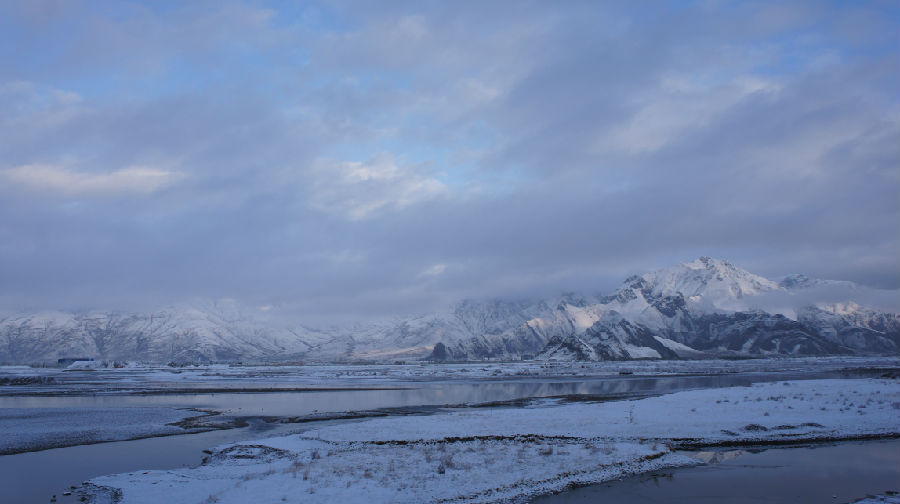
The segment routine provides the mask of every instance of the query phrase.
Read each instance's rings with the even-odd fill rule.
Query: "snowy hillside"
[[[835,302],[835,291],[857,293],[866,289],[849,282],[829,281],[794,275],[777,282],[752,274],[726,261],[703,257],[694,261],[627,279],[615,292],[600,298],[572,293],[537,301],[509,300],[461,301],[445,313],[399,318],[394,321],[313,329],[228,300],[194,302],[141,313],[103,312],[75,313],[53,312],[19,313],[0,318],[0,362],[17,363],[47,362],[66,357],[86,357],[105,360],[140,360],[161,362],[254,361],[335,361],[408,359],[455,360],[506,359],[592,360],[777,355],[895,354],[900,346],[900,319],[898,315],[860,306],[851,299]],[[783,305],[796,299],[795,308],[772,310],[763,305],[775,298]],[[810,302],[806,299],[825,289],[831,297]]]
[[[736,301],[748,296],[754,296],[783,289],[777,283],[739,268],[726,261],[713,259],[709,257],[702,257],[694,261],[643,275],[642,277],[650,287],[650,292],[653,297],[668,297],[680,294],[693,303],[706,303],[717,308],[728,309],[742,308],[746,306]]]
[[[0,362],[23,363],[50,361],[65,357],[83,357],[106,360],[143,360],[160,362],[257,361],[328,361],[420,359],[430,354],[437,342],[466,340],[478,336],[503,334],[536,317],[549,315],[553,310],[542,301],[532,302],[491,300],[482,302],[461,301],[447,313],[400,318],[393,321],[314,329],[288,322],[242,306],[233,301],[203,301],[170,307],[146,313],[101,312],[77,313],[53,312],[19,313],[0,318]]]
[[[814,355],[896,353],[900,347],[900,317],[895,313],[879,312],[850,302],[838,303],[817,302],[805,304],[809,291],[826,286],[833,298],[835,290],[857,291],[863,289],[849,282],[812,279],[801,275],[792,275],[779,283],[751,273],[723,260],[702,257],[694,261],[639,276],[629,277],[615,292],[593,304],[561,304],[548,316],[533,319],[506,334],[487,336],[442,346],[440,355],[432,355],[437,359],[509,358],[515,355],[509,348],[547,360],[598,360],[652,358],[698,358],[716,356]],[[773,301],[798,305],[787,314],[782,310],[769,311],[761,307]]]

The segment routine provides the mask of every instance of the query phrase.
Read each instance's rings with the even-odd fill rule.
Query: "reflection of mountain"
[[[864,308],[848,300],[835,302],[837,291],[855,295],[865,289],[849,282],[823,281],[795,275],[776,283],[722,261],[704,257],[688,264],[629,278],[610,296],[595,298],[572,294],[535,302],[495,300],[459,302],[449,313],[403,318],[391,323],[366,324],[340,328],[314,329],[265,318],[265,312],[251,314],[233,302],[223,301],[173,307],[148,313],[25,313],[0,319],[0,362],[39,362],[67,356],[86,356],[101,359],[164,361],[311,360],[319,361],[416,359],[427,357],[436,360],[519,359],[526,355],[549,360],[611,360],[645,358],[696,358],[722,356],[864,354],[897,354],[900,337],[899,315]],[[788,304],[804,299],[800,307],[788,311],[765,308],[765,303]],[[827,302],[808,302],[819,289],[828,290]]]
[[[748,452],[741,450],[724,450],[722,451],[707,451],[693,452],[690,456],[706,464],[717,464],[739,458]]]

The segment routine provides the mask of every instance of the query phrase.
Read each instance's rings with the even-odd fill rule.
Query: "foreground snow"
[[[589,484],[668,466],[695,464],[699,462],[671,450],[686,445],[797,441],[900,434],[900,387],[896,380],[859,380],[820,380],[759,384],[751,386],[683,392],[640,400],[584,404],[543,403],[527,408],[458,410],[438,415],[382,418],[361,422],[336,424],[296,435],[225,446],[215,451],[204,465],[193,469],[128,473],[93,479],[95,498],[114,497],[125,503],[183,502],[480,502],[519,501],[538,494],[561,490],[572,484]]]

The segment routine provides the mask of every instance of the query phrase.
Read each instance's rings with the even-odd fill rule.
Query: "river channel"
[[[245,427],[200,433],[93,444],[0,456],[0,486],[3,490],[3,501],[13,503],[48,502],[51,495],[56,494],[60,502],[68,502],[61,495],[70,486],[100,475],[144,469],[166,469],[198,465],[204,456],[203,450],[219,445],[243,440],[302,431],[313,426],[309,423],[279,423],[287,418],[366,410],[385,410],[393,414],[403,414],[404,409],[433,409],[449,406],[470,405],[485,407],[515,407],[515,401],[531,398],[562,397],[571,400],[613,400],[704,388],[744,386],[755,382],[838,376],[836,373],[808,373],[749,373],[706,376],[624,376],[592,378],[478,380],[433,382],[402,382],[382,384],[383,388],[291,391],[243,393],[230,391],[211,393],[14,396],[0,397],[0,408],[116,408],[145,407],[200,408],[222,412],[223,417],[239,417],[250,424]]]

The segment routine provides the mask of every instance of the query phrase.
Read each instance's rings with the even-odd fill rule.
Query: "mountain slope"
[[[812,279],[796,274],[776,282],[746,271],[726,261],[703,257],[697,260],[626,279],[615,292],[601,298],[569,293],[545,300],[464,300],[446,312],[343,327],[312,328],[228,301],[203,301],[146,312],[20,313],[0,318],[0,363],[48,362],[64,357],[167,362],[251,361],[336,361],[408,359],[453,360],[507,359],[594,360],[692,358],[747,356],[862,354],[896,354],[900,348],[900,316],[861,306],[851,301],[835,302],[835,292],[862,293],[866,288],[847,282]],[[791,310],[769,311],[761,307],[776,297],[779,304],[796,304]],[[829,292],[829,300],[808,302],[818,291]]]
[[[0,363],[22,363],[51,361],[64,357],[85,357],[107,360],[128,360],[192,362],[256,360],[303,360],[326,361],[381,360],[403,358],[421,359],[431,353],[436,343],[443,341],[457,341],[508,333],[533,318],[551,313],[550,307],[543,302],[491,300],[480,302],[468,300],[457,304],[448,313],[399,318],[394,321],[315,329],[280,321],[230,301],[204,301],[142,313],[104,312],[76,313],[52,312],[20,313],[0,318]],[[516,339],[508,345],[504,355],[518,355],[523,348]]]
[[[535,352],[539,359],[613,360],[643,358],[694,358],[724,356],[820,355],[846,354],[891,354],[900,350],[900,317],[894,313],[879,312],[850,303],[801,306],[794,310],[793,318],[781,313],[770,313],[758,307],[772,296],[779,296],[780,302],[790,301],[796,291],[818,287],[861,289],[850,282],[811,279],[802,275],[793,275],[778,283],[746,271],[726,261],[703,257],[695,261],[629,278],[613,293],[592,304],[576,306],[561,302],[549,316],[532,319],[509,333],[442,345],[440,360],[452,359],[463,360],[513,355],[497,352],[497,348],[522,348],[521,353]]]

